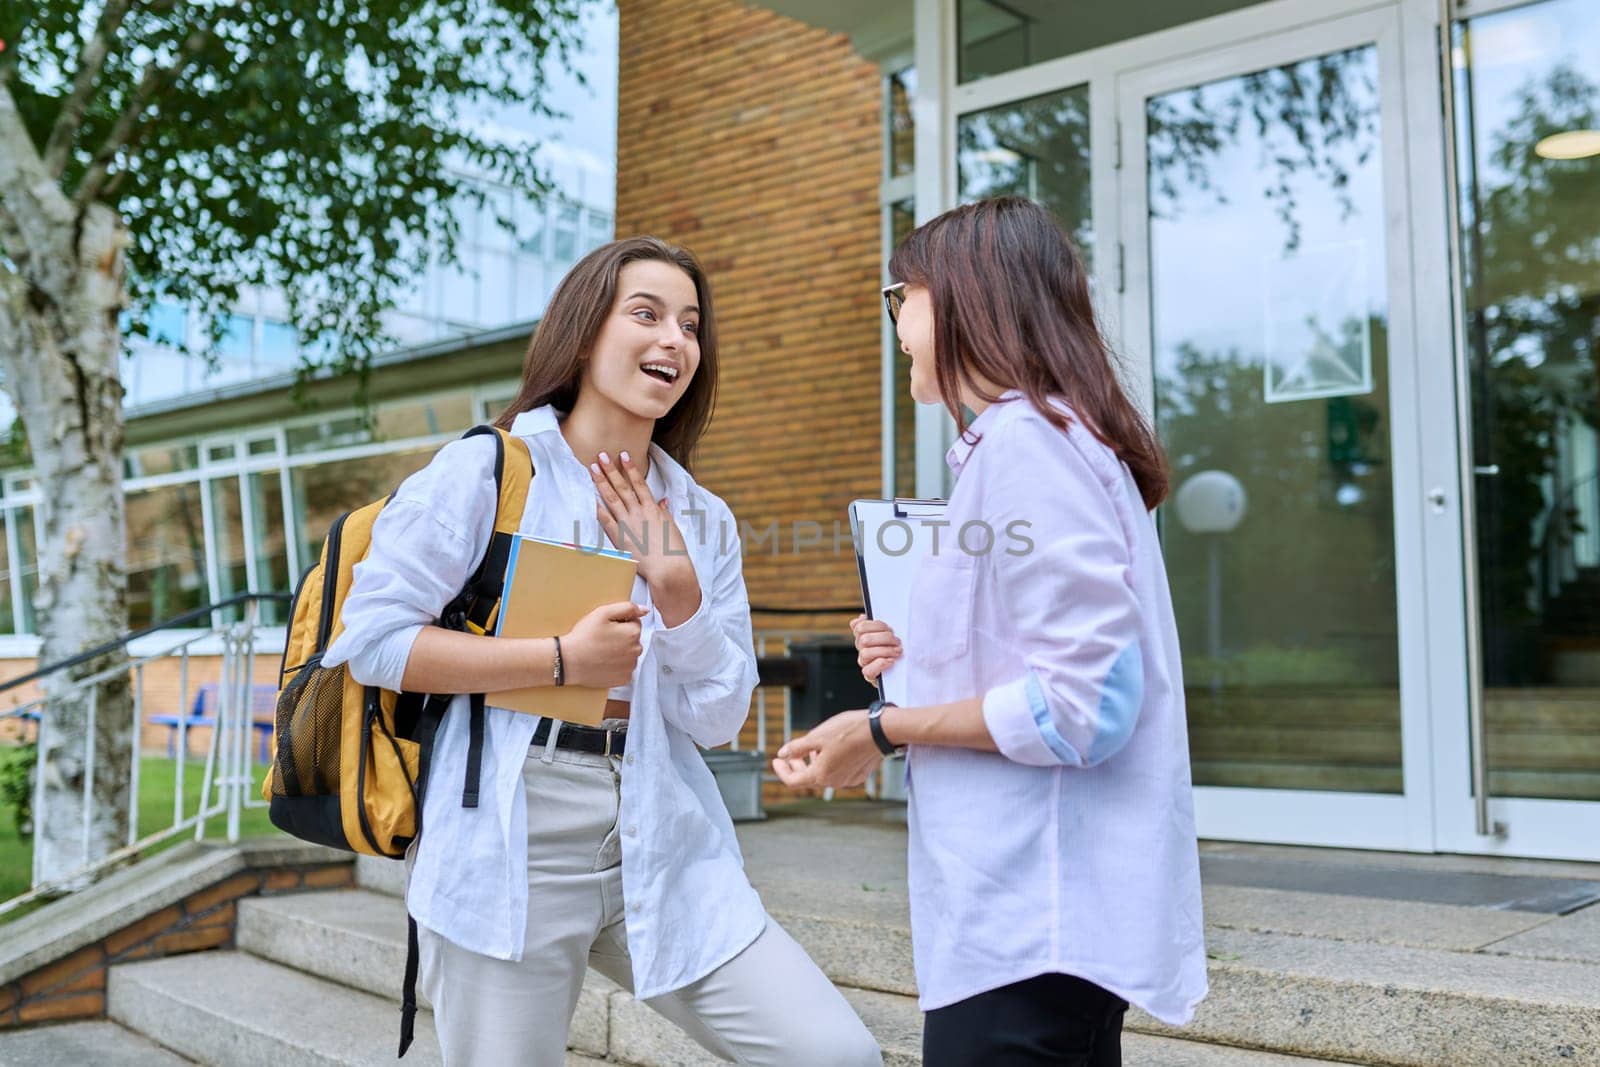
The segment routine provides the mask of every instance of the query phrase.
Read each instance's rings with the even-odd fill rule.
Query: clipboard
[[[910,617],[910,596],[922,559],[932,552],[935,537],[942,533],[949,538],[948,527],[926,524],[926,520],[942,521],[948,501],[935,499],[897,498],[889,499],[858,499],[850,504],[849,514],[865,613],[872,619],[886,622],[904,642]],[[909,668],[904,656],[881,675],[877,682],[880,699],[904,706],[908,703]]]

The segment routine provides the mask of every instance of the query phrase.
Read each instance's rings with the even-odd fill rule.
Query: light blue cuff
[[[1122,749],[1130,738],[1137,723],[1144,697],[1144,669],[1140,645],[1137,639],[1122,650],[1103,682],[1096,733],[1090,746],[1088,765],[1098,764]]]
[[[1084,766],[1084,761],[1076,749],[1061,736],[1049,709],[1042,686],[1039,682],[1037,676],[1030,671],[1026,678],[1026,693],[1031,713],[1038,732],[1046,745],[1061,763],[1076,766]]]
[[[1049,720],[1042,687],[1031,671],[1013,680],[991,688],[984,696],[982,708],[986,727],[1001,754],[1014,762],[1032,766],[1053,766],[1062,764],[1063,758],[1055,747],[1047,743],[1036,716],[1042,714]],[[1070,761],[1078,762],[1074,753]]]

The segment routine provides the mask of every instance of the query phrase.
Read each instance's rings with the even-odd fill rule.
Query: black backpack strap
[[[452,698],[447,694],[427,696],[418,715],[416,737],[419,747],[419,770],[416,782],[415,840],[422,834],[424,805],[430,766],[438,728]],[[419,956],[417,924],[408,912],[408,945],[402,993],[401,1031],[398,1056],[403,1057],[411,1044],[414,1036],[414,1021],[417,1010],[416,996]]]
[[[403,1058],[412,1043],[414,1036],[414,1023],[417,1009],[415,988],[418,974],[419,951],[417,922],[408,912],[408,944],[405,970],[398,1058]]]
[[[469,745],[461,805],[466,808],[474,808],[478,806],[485,721],[485,694],[475,693],[470,695]]]

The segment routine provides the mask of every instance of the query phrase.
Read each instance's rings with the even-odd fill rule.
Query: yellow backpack
[[[273,825],[298,838],[364,854],[400,859],[420,830],[420,810],[434,735],[452,696],[386,691],[351,679],[345,665],[322,667],[322,655],[343,629],[341,613],[355,566],[369,552],[372,527],[391,496],[341,515],[331,526],[318,561],[302,578],[292,600],[276,710],[273,760],[262,789]],[[526,442],[501,430],[481,425],[464,436],[492,435],[496,444],[497,513],[488,548],[463,590],[443,609],[438,625],[478,633],[490,632],[499,605],[510,546],[520,525],[534,470]],[[483,693],[471,697],[470,748],[462,805],[476,808],[483,736]]]

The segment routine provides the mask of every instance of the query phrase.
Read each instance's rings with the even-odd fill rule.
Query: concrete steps
[[[158,1067],[184,1067],[194,1062],[159,1046],[147,1038],[110,1021],[97,1020],[61,1024],[0,1033],[0,1067]]]
[[[238,940],[240,948],[288,968],[307,971],[397,1000],[404,955],[404,915],[397,898],[365,889],[241,901]],[[589,974],[569,1038],[575,1051],[594,1056],[609,1055],[613,1061],[643,1065],[708,1065],[718,1062],[665,1020],[602,977]],[[864,969],[858,947],[880,937],[884,928],[854,920],[796,922],[779,916],[835,980],[878,1039],[890,1067],[913,1067],[920,1062],[921,1014],[912,995],[844,983],[837,971]],[[1306,1060],[1151,1035],[1128,1034],[1126,1049],[1128,1062],[1160,1067],[1304,1067]],[[358,873],[359,882],[386,885],[380,877]]]
[[[1285,1067],[1356,1062],[1383,1067],[1516,1067],[1551,1064],[1600,1067],[1600,906],[1565,916],[1212,883],[1205,889],[1212,992],[1191,1026],[1178,1033],[1134,1011],[1124,1043],[1125,1062],[1150,1067]],[[129,1063],[169,1064],[173,1055],[209,1065],[392,1063],[406,932],[400,864],[364,860],[356,866],[359,888],[239,901],[237,949],[117,966],[107,990],[111,1023],[101,1036],[126,1046]],[[802,820],[771,821],[746,840],[749,869],[771,913],[797,937],[869,1024],[893,1067],[919,1064],[921,1020],[914,996],[902,853],[881,823],[863,820],[830,824],[823,839]],[[715,1061],[664,1020],[601,976],[589,975],[572,1028],[569,1064],[628,1063],[648,1067],[709,1064]],[[0,1062],[125,1062],[105,1055],[70,1055],[87,1037],[65,1025],[0,1036]],[[409,1063],[439,1062],[430,1014],[423,1012]],[[825,867],[795,860],[821,843],[829,850]],[[128,1037],[136,1030],[164,1049]]]
[[[398,1011],[390,1000],[236,951],[214,951],[116,966],[109,972],[108,1013],[112,1019],[197,1062],[232,1067],[284,1067],[289,1064],[325,1067],[393,1067],[398,1035]],[[436,1067],[442,1063],[430,1013],[420,1013],[417,1022],[415,1043],[404,1062],[415,1067]]]
[[[1472,1064],[1518,1067],[1600,1065],[1600,965],[1210,928],[1207,933],[1211,991],[1183,1036],[1310,1055],[1339,1056],[1366,1063],[1410,1067],[1455,1067]],[[1129,1026],[1147,1032],[1176,1032],[1137,1012],[1129,1017]]]

